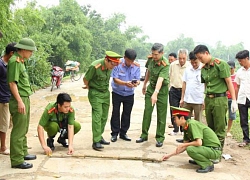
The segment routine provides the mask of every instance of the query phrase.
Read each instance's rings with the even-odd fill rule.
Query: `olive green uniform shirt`
[[[205,94],[207,94],[212,93],[210,94],[217,93],[223,93],[227,91],[228,90],[227,85],[224,78],[227,78],[231,76],[230,72],[230,68],[228,64],[224,61],[216,58],[217,59],[213,58],[209,64],[205,64],[202,69],[201,72],[201,82],[206,84]]]
[[[87,71],[84,78],[88,81],[89,81],[89,89],[95,89],[99,91],[107,91],[109,87],[110,76],[112,71],[107,69],[105,65],[105,61],[104,59],[100,59],[93,62]]]
[[[163,86],[167,86],[169,83],[169,66],[168,62],[166,58],[162,56],[161,60],[155,61],[151,58],[149,58],[145,66],[147,67],[150,73],[149,80],[151,86],[155,88],[155,87],[157,83],[158,77],[160,77],[164,78],[162,85]]]
[[[210,147],[214,147],[214,148],[218,147],[222,147],[221,146],[220,142],[217,136],[212,129],[200,122],[195,120],[187,120],[186,125],[183,129],[184,129],[184,141],[194,141],[197,139],[201,139],[202,141],[202,146]]]
[[[25,67],[24,62],[20,61],[21,56],[17,53],[15,52],[8,62],[7,77],[8,83],[12,82],[16,82],[19,94],[22,97],[27,97],[31,95],[32,94],[32,90],[30,85],[29,80],[28,74]]]
[[[39,124],[40,125],[43,127],[47,126],[49,122],[57,122],[57,123],[61,121],[65,118],[67,118],[69,126],[70,125],[74,125],[75,117],[75,112],[72,106],[71,107],[69,112],[68,113],[64,113],[58,112],[57,108],[57,104],[55,103],[49,103],[46,107],[40,119]],[[58,113],[58,117],[59,119],[57,121],[57,117],[56,113]]]

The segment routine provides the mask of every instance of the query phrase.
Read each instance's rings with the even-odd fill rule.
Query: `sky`
[[[182,33],[186,37],[192,37],[197,44],[202,44],[204,43],[214,47],[218,41],[221,41],[223,45],[229,46],[243,42],[246,49],[250,49],[249,25],[250,19],[248,1],[246,0],[208,0],[154,0],[156,1],[144,0],[76,0],[81,5],[85,5],[90,4],[92,8],[102,15],[102,17],[107,18],[111,16],[115,13],[123,13],[126,17],[126,24],[128,25],[141,27],[144,34],[149,36],[149,41],[153,43],[158,42],[165,45],[170,41],[177,39]],[[58,4],[60,0],[37,0],[38,4],[45,6],[49,6]],[[19,0],[18,6],[23,6],[27,0]]]

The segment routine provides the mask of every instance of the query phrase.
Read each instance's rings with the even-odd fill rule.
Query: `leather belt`
[[[221,97],[227,96],[226,93],[227,92],[223,93],[219,93],[211,94],[206,94],[206,97],[212,98]]]
[[[181,88],[176,88],[172,86],[173,89],[180,91],[183,89]]]

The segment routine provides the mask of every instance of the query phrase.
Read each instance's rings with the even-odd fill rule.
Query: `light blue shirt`
[[[132,81],[132,79],[135,79],[140,80],[140,67],[132,63],[130,67],[126,66],[124,57],[121,60],[121,63],[112,70],[111,77],[113,78],[117,78],[123,81]],[[122,96],[129,96],[134,94],[134,88],[131,88],[124,85],[119,85],[115,83],[113,79],[112,80],[111,85],[114,93],[118,94]]]

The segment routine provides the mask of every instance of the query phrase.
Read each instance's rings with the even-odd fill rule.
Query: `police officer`
[[[100,150],[103,148],[102,144],[107,145],[111,143],[106,141],[105,141],[102,135],[104,131],[108,116],[110,101],[109,83],[110,79],[111,71],[114,67],[118,65],[122,56],[114,52],[110,51],[106,51],[106,55],[104,59],[97,60],[92,63],[88,69],[83,79],[85,86],[89,90],[88,94],[88,98],[90,103],[92,107],[92,125],[93,141],[92,148],[96,150]]]
[[[167,59],[162,55],[164,54],[163,49],[163,45],[159,43],[156,43],[151,47],[152,55],[148,57],[148,60],[146,64],[147,70],[142,91],[143,94],[145,94],[145,105],[142,126],[142,133],[140,137],[135,143],[141,143],[148,140],[148,132],[150,125],[153,111],[155,103],[157,106],[157,122],[156,137],[155,135],[156,141],[156,147],[161,147],[165,138],[164,134],[165,134],[166,121],[167,107],[168,94],[169,74],[169,65]],[[151,83],[146,87],[148,81]]]
[[[196,120],[189,119],[189,115],[190,111],[184,108],[179,108],[171,106],[172,114],[175,118],[175,122],[178,126],[182,126],[184,131],[184,140],[183,144],[178,145],[175,151],[169,154],[163,155],[163,160],[167,160],[172,156],[180,154],[186,150],[188,155],[193,159],[188,162],[194,164],[196,164],[201,167],[195,171],[201,173],[205,173],[210,172],[214,170],[214,166],[210,159],[218,159],[221,155],[221,145],[219,140],[214,131],[202,123]]]
[[[228,105],[228,101],[226,92],[228,89],[232,97],[232,101],[231,108],[232,112],[236,112],[237,106],[235,95],[235,91],[231,79],[230,68],[228,64],[224,61],[217,58],[212,57],[208,49],[205,45],[199,45],[194,48],[194,52],[196,56],[204,65],[201,71],[201,82],[205,84],[206,88],[205,89],[206,98],[205,96],[205,108],[206,120],[208,125],[215,133],[218,137],[221,143],[223,149],[225,139],[227,122],[226,121],[226,116]]]
[[[54,144],[54,139],[52,139],[56,136],[57,132],[60,132],[57,142],[63,145],[63,147],[68,147],[68,153],[69,155],[73,154],[74,151],[73,146],[73,140],[74,134],[78,133],[81,129],[81,125],[77,122],[75,120],[75,112],[72,106],[71,105],[71,100],[72,102],[70,95],[66,93],[61,93],[59,94],[58,94],[56,102],[53,103],[49,103],[46,107],[41,117],[37,128],[39,140],[42,147],[43,148],[46,155],[51,155],[52,152],[55,148],[53,142]],[[47,141],[47,145],[46,145],[44,137],[44,130],[47,132],[48,136]],[[69,140],[67,145],[66,140],[67,139]]]
[[[28,155],[27,140],[26,135],[28,131],[29,124],[30,118],[30,101],[29,96],[33,93],[30,85],[29,80],[28,74],[25,67],[24,62],[31,57],[33,51],[36,51],[37,49],[33,40],[28,38],[22,38],[15,46],[17,50],[10,59],[8,65],[7,73],[7,77],[11,93],[9,104],[9,108],[12,118],[13,123],[13,127],[11,132],[10,143],[10,151],[11,167],[16,168],[25,169],[34,167],[33,165],[24,161],[25,160],[32,160],[37,159],[35,155]]]

